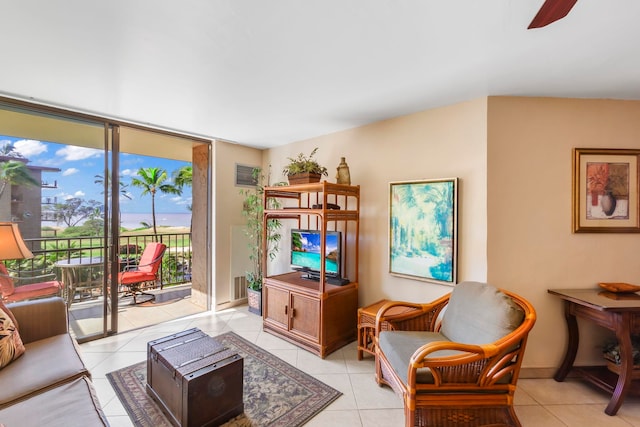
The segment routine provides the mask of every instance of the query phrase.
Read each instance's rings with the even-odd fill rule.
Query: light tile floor
[[[146,359],[146,343],[151,340],[190,328],[197,327],[213,336],[226,331],[233,331],[340,391],[344,394],[308,423],[309,427],[346,426],[379,427],[404,426],[404,418],[401,400],[388,387],[378,387],[374,378],[374,362],[370,356],[358,362],[354,342],[331,354],[324,360],[287,342],[262,331],[261,317],[250,313],[245,306],[214,313],[193,313],[185,300],[171,308],[172,312],[184,310],[185,317],[80,345],[82,355],[92,374],[99,398],[111,425],[115,427],[132,425],[125,411],[106,378],[106,373]],[[616,416],[608,416],[603,412],[609,398],[606,394],[576,379],[569,379],[561,384],[551,379],[520,379],[515,398],[517,415],[524,427],[640,426],[640,398],[628,398]],[[149,316],[142,306],[138,313],[143,316]]]

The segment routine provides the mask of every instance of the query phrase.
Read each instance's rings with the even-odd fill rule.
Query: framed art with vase
[[[640,150],[634,149],[609,149],[575,148],[573,154],[573,181],[572,185],[573,201],[572,225],[574,233],[633,233],[640,232],[639,197],[639,162]]]

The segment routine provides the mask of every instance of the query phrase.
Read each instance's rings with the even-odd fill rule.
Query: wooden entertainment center
[[[319,230],[321,238],[320,265],[320,280],[309,280],[303,272],[297,271],[274,275],[269,274],[265,250],[263,262],[265,267],[263,282],[263,326],[264,330],[291,342],[316,354],[322,358],[356,339],[358,298],[358,264],[360,187],[325,182],[264,188],[264,220],[278,219],[286,226]],[[325,247],[327,231],[341,231],[341,276],[350,279],[344,284],[330,284],[337,282],[328,277],[325,270]],[[276,199],[283,207],[276,209],[270,209],[272,199]],[[267,241],[265,228],[263,242]]]

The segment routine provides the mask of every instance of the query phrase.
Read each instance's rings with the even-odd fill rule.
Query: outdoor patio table
[[[81,257],[65,260],[61,260],[55,263],[55,267],[60,268],[61,274],[61,280],[63,283],[63,292],[66,298],[69,307],[74,299],[76,292],[89,291],[98,288],[102,288],[102,274],[96,274],[102,272],[102,267],[103,261],[102,257]]]

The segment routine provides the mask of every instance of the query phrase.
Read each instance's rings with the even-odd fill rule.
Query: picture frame
[[[639,166],[640,150],[634,149],[610,149],[574,148],[573,153],[572,169],[573,173],[572,191],[573,195],[572,212],[572,229],[574,233],[640,233],[639,184]]]
[[[409,181],[390,182],[389,187],[390,200],[389,211],[389,271],[392,275],[454,286],[457,282],[457,216],[458,178],[444,178]]]

